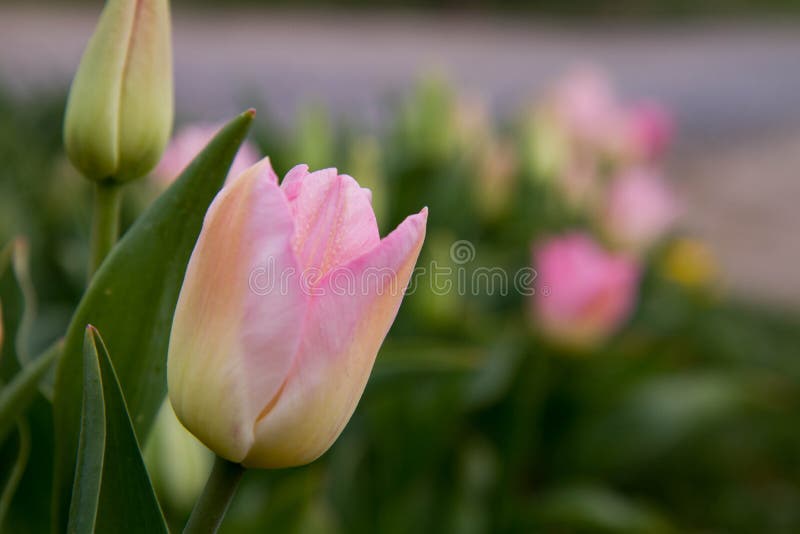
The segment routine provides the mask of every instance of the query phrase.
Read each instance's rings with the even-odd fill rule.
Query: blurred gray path
[[[299,103],[314,100],[330,104],[337,113],[374,122],[386,113],[387,96],[401,93],[424,71],[439,70],[460,86],[484,95],[499,113],[512,113],[514,108],[572,65],[588,62],[607,67],[628,96],[659,98],[676,112],[681,133],[672,168],[689,207],[687,225],[709,240],[724,263],[725,273],[734,289],[747,295],[790,304],[800,303],[800,218],[794,205],[800,200],[800,24],[695,23],[686,25],[560,25],[492,17],[472,18],[402,14],[370,15],[251,11],[193,13],[180,11],[174,14],[178,112],[184,116],[220,119],[251,105],[267,102],[271,112],[288,121]],[[0,6],[0,81],[23,96],[44,85],[66,86],[95,22],[97,11]]]

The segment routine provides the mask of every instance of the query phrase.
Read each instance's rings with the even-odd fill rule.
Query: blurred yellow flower
[[[719,279],[719,268],[713,253],[702,241],[692,238],[681,238],[674,241],[669,247],[663,258],[661,267],[662,271],[667,278],[689,289],[703,289],[716,285]]]

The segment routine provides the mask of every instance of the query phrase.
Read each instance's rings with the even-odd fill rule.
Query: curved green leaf
[[[0,530],[2,530],[7,514],[14,496],[27,466],[30,454],[31,444],[30,428],[25,418],[21,416],[17,422],[17,426],[19,437],[17,458],[7,479],[0,495]]]
[[[0,345],[0,376],[7,381],[22,367],[31,362],[30,349],[31,333],[35,316],[36,298],[29,272],[29,246],[26,238],[18,237],[6,245],[0,252],[0,293],[4,315],[3,341]]]
[[[83,406],[78,453],[67,532],[78,534],[96,532],[127,532],[168,533],[167,528],[143,461],[138,443],[119,383],[105,345],[97,329],[88,325],[85,334],[83,355],[84,365],[84,383]]]
[[[21,367],[26,365],[32,361],[29,346],[37,308],[36,293],[30,273],[30,249],[27,239],[18,238],[14,241],[11,259],[12,267],[23,301],[23,308],[15,336],[15,341],[17,357]]]
[[[190,255],[200,231],[205,211],[224,182],[231,163],[252,122],[254,111],[248,111],[229,123],[158,200],[150,206],[114,248],[98,270],[74,314],[66,335],[64,353],[57,371],[54,400],[54,419],[56,442],[53,521],[57,530],[62,530],[66,516],[78,442],[82,392],[82,345],[85,325],[92,324],[102,331],[110,352],[137,434],[144,439],[165,395],[165,361],[172,316]]]
[[[25,413],[28,407],[35,397],[38,390],[39,382],[49,369],[60,352],[57,343],[52,348],[19,371],[9,383],[2,386],[0,390],[0,444],[9,432],[13,428],[21,414]]]

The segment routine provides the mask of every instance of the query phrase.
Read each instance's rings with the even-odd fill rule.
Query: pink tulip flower
[[[662,156],[674,134],[674,120],[664,107],[653,101],[645,101],[632,105],[625,104],[620,99],[607,75],[600,69],[584,67],[573,71],[555,86],[545,111],[551,121],[550,128],[560,128],[575,145],[574,149],[583,152],[594,153],[613,162],[652,161]]]
[[[579,142],[603,149],[616,138],[622,124],[623,110],[618,101],[610,80],[601,70],[590,68],[584,68],[573,71],[556,86],[553,96],[554,111],[563,123],[567,131]]]
[[[544,336],[561,345],[577,348],[589,348],[601,342],[617,330],[628,318],[634,307],[640,270],[638,264],[627,256],[608,253],[587,235],[576,233],[550,239],[534,247],[533,260],[537,270],[536,291],[532,304],[537,327]]]
[[[639,159],[646,161],[656,160],[662,156],[673,138],[675,127],[673,118],[667,110],[659,104],[654,102],[644,102],[629,108],[628,113],[628,131],[629,141],[632,146],[632,150]]]
[[[220,129],[219,125],[199,123],[189,125],[181,129],[169,143],[160,161],[153,172],[154,177],[163,185],[167,185],[174,181],[188,165],[205,147],[212,139]],[[246,140],[241,146],[231,166],[228,177],[237,176],[249,167],[255,164],[261,157],[258,148],[252,143]]]
[[[350,418],[365,387],[377,353],[397,313],[425,237],[427,209],[410,216],[385,238],[380,238],[368,190],[361,188],[353,178],[328,169],[310,173],[304,164],[291,169],[280,186],[268,159],[263,160],[229,182],[211,205],[187,269],[172,325],[168,361],[169,398],[181,423],[218,455],[248,467],[273,468],[301,465],[313,461],[330,447]]]
[[[669,187],[657,171],[646,168],[632,168],[611,182],[601,217],[603,229],[611,241],[618,246],[637,251],[645,250],[663,236],[674,226],[680,211],[677,201]]]

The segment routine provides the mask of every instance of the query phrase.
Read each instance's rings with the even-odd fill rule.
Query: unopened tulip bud
[[[382,150],[378,139],[372,135],[356,139],[351,145],[348,164],[353,175],[359,176],[359,184],[371,191],[373,210],[378,221],[384,221],[388,211],[387,181],[382,166]]]
[[[86,48],[71,87],[65,117],[64,136],[67,155],[81,173],[93,180],[113,179],[121,182],[143,176],[156,165],[168,141],[173,118],[173,92],[170,23],[168,0],[108,0],[95,31]]]
[[[482,147],[480,159],[477,163],[478,169],[473,191],[474,199],[480,214],[487,221],[495,221],[505,214],[512,200],[516,184],[517,156],[512,144],[504,140],[490,139]]]
[[[144,458],[155,488],[166,501],[180,509],[189,509],[200,494],[213,464],[213,455],[191,434],[185,429],[177,419],[169,402],[165,401],[157,416],[144,450]]]
[[[179,421],[217,455],[247,467],[274,468],[301,465],[313,461],[328,449],[346,425],[364,389],[378,351],[398,310],[425,237],[427,210],[410,216],[386,237],[381,240],[368,193],[351,178],[331,169],[308,173],[305,164],[291,169],[280,186],[267,158],[227,183],[210,207],[186,273],[173,321],[168,358],[169,396]]]
[[[647,168],[634,168],[628,170],[613,181],[607,193],[601,216],[601,224],[608,238],[617,246],[639,252],[644,251],[665,235],[676,223],[680,210],[679,204],[673,193],[658,171]]]
[[[634,260],[624,255],[606,252],[587,235],[576,233],[544,241],[534,249],[534,263],[537,270],[536,293],[532,303],[537,329],[546,337],[557,344],[582,349],[593,347],[611,335],[629,317],[636,300],[640,268]]]
[[[627,127],[631,151],[640,159],[647,161],[657,160],[663,155],[673,138],[675,129],[674,119],[664,107],[655,102],[643,102],[631,108],[628,112]]]

